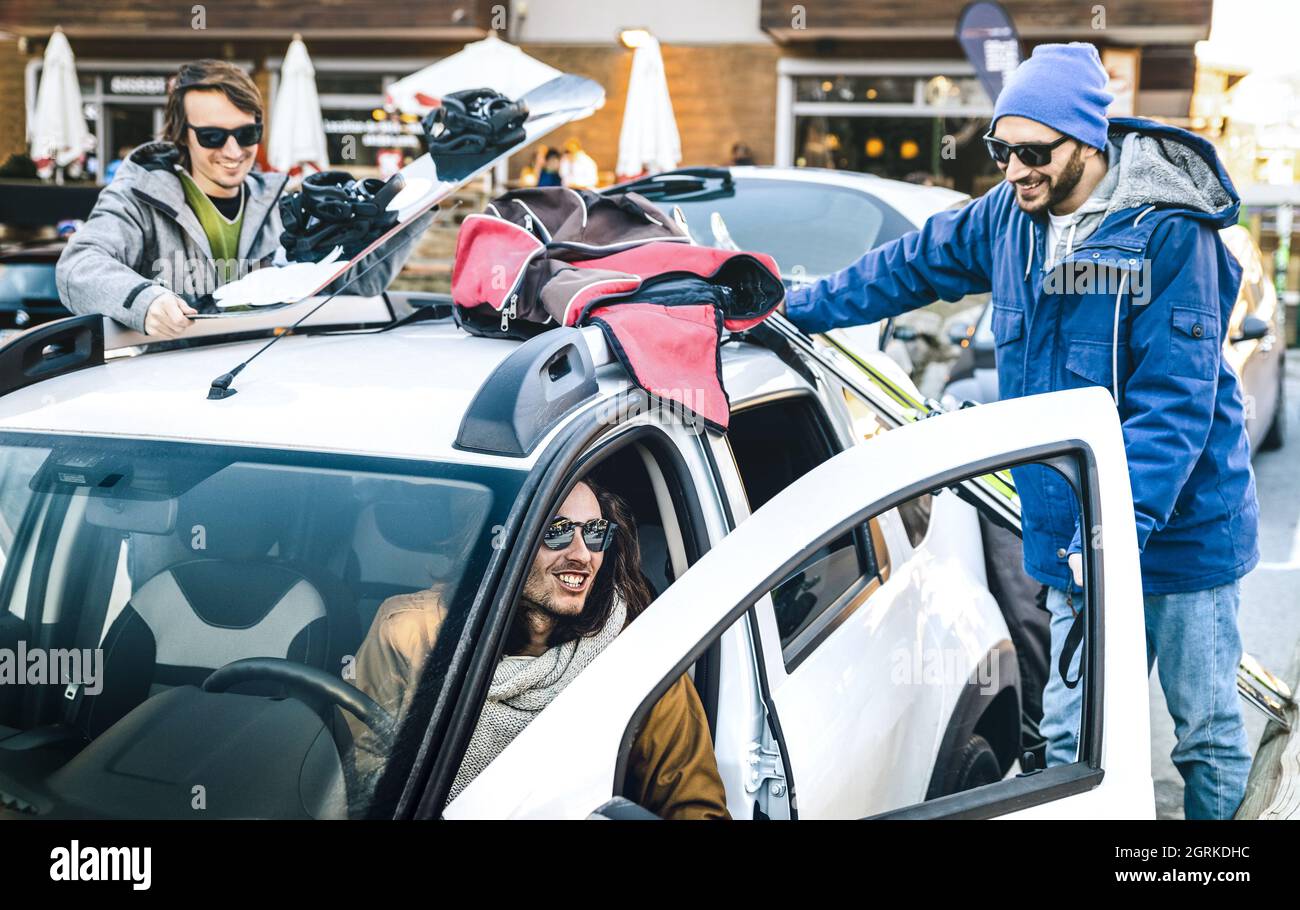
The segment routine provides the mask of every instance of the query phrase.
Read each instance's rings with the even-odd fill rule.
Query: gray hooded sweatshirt
[[[76,314],[103,314],[132,329],[143,331],[148,308],[157,297],[169,291],[193,301],[236,275],[219,273],[207,236],[185,198],[177,168],[181,155],[171,142],[154,142],[135,149],[120,166],[113,182],[103,189],[88,220],[72,237],[56,265],[56,283],[62,301]],[[279,250],[282,230],[278,203],[289,177],[255,170],[245,178],[246,197],[238,249],[239,269],[270,264]],[[348,287],[349,294],[379,295],[410,255],[414,242],[433,220],[433,212],[417,219],[396,241],[402,247],[374,270]],[[368,260],[330,287],[334,290],[367,267]]]

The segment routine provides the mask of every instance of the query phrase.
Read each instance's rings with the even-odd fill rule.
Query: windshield
[[[719,213],[738,249],[767,253],[775,258],[784,278],[815,278],[843,269],[871,248],[915,229],[900,213],[871,195],[855,189],[802,180],[754,179],[737,178],[733,194],[710,199],[676,199],[669,195],[654,202],[669,212],[675,204],[682,209],[694,240],[706,246],[721,246],[710,225],[713,212]]]
[[[450,623],[472,603],[523,475],[519,472],[455,464],[173,443],[0,434],[0,547],[5,566],[0,587],[0,794],[25,793],[35,815],[344,817],[359,810],[348,774],[354,718],[342,709],[355,689],[355,660],[380,604],[436,591]],[[215,671],[250,658],[272,658],[272,665],[213,684]],[[25,735],[42,737],[39,755],[5,748]],[[44,671],[34,672],[33,655],[42,654]]]
[[[0,342],[20,331],[70,314],[60,301],[56,287],[54,263],[12,263],[0,262]]]

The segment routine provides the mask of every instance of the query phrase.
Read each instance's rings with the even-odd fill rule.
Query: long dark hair
[[[636,522],[625,500],[589,478],[577,482],[588,487],[597,498],[602,517],[615,523],[618,527],[610,547],[606,549],[602,566],[596,576],[582,612],[574,617],[557,619],[548,642],[552,646],[594,634],[603,628],[613,609],[617,591],[626,605],[628,623],[641,613],[654,597],[641,569],[641,556]],[[506,653],[517,653],[529,640],[524,609],[517,609],[505,645]]]

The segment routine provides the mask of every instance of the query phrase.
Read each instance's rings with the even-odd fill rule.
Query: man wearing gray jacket
[[[88,220],[73,236],[57,264],[56,279],[61,299],[76,314],[103,314],[128,327],[160,339],[178,338],[191,324],[194,301],[253,268],[269,264],[280,249],[281,222],[278,203],[289,177],[253,170],[263,130],[263,106],[259,89],[242,69],[222,60],[201,60],[184,65],[171,82],[165,114],[164,140],[137,147],[121,165],[113,181],[103,190]],[[433,218],[430,213],[395,241],[406,246],[348,288],[355,294],[380,294],[410,253],[414,241]]]

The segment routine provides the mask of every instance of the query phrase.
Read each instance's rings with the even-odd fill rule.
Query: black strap
[[[87,590],[72,646],[77,649],[95,649],[99,647],[112,596],[112,580],[115,574],[125,534],[102,529],[102,545],[98,548],[90,571],[87,575]],[[63,721],[66,725],[76,727],[84,696],[84,680],[74,686],[66,684],[63,695]],[[90,590],[108,591],[99,595],[89,594]]]
[[[1083,669],[1081,664],[1078,675],[1073,681],[1068,677],[1069,667],[1075,654],[1079,649],[1083,641],[1084,633],[1084,612],[1081,607],[1074,615],[1071,626],[1066,635],[1058,664],[1058,670],[1063,682],[1068,689],[1073,689],[1077,686],[1083,675]],[[1067,592],[1067,605],[1073,595]]]

